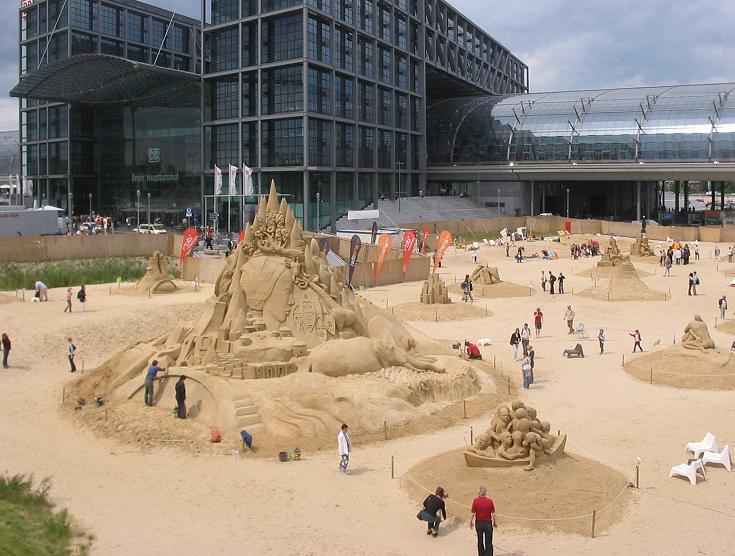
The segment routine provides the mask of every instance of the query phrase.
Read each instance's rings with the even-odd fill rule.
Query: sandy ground
[[[290,554],[461,555],[474,553],[475,536],[467,527],[446,528],[436,540],[426,536],[415,516],[418,509],[400,477],[424,459],[468,445],[469,427],[484,431],[490,420],[488,414],[443,430],[357,446],[352,458],[352,476],[338,474],[336,451],[306,452],[301,462],[279,463],[267,457],[251,460],[212,454],[195,455],[172,448],[145,452],[110,438],[100,438],[76,426],[59,408],[63,385],[75,377],[67,372],[64,337],[72,334],[88,369],[128,343],[165,332],[179,319],[190,318],[212,290],[149,298],[108,295],[108,286],[91,286],[87,313],[63,314],[63,291],[51,290],[49,303],[0,304],[0,325],[13,339],[9,370],[0,370],[0,387],[6,396],[0,407],[0,470],[51,478],[53,500],[67,508],[94,537],[94,554]],[[685,480],[668,478],[669,467],[687,461],[684,445],[712,431],[721,443],[735,446],[735,406],[732,392],[675,388],[638,381],[621,368],[621,354],[632,357],[631,329],[639,328],[647,351],[656,339],[672,342],[695,312],[702,314],[720,348],[728,349],[733,337],[713,328],[719,296],[730,293],[727,279],[711,259],[672,269],[673,277],[653,276],[642,278],[653,289],[672,292],[670,301],[602,302],[570,294],[552,297],[539,291],[541,269],[567,275],[567,291],[582,291],[592,280],[574,275],[593,266],[594,260],[531,261],[519,265],[500,248],[481,247],[481,257],[499,268],[503,279],[521,284],[534,283],[534,296],[478,300],[475,305],[493,313],[488,319],[411,323],[429,335],[447,341],[487,336],[496,342],[482,349],[486,362],[494,359],[518,381],[520,373],[507,343],[512,329],[532,320],[533,309],[540,306],[546,316],[541,338],[532,340],[536,350],[535,385],[522,396],[568,436],[567,452],[601,462],[628,477],[636,457],[641,457],[641,490],[630,492],[629,510],[595,539],[577,534],[538,532],[500,518],[494,539],[497,554],[533,555],[648,554],[735,554],[735,477],[721,468],[708,468],[708,482],[693,487]],[[566,360],[561,352],[578,341],[568,337],[562,313],[570,302],[592,335],[584,342],[587,358]],[[383,307],[416,301],[421,285],[417,282],[367,290],[364,295]],[[448,283],[472,271],[469,254],[449,252],[441,272]],[[690,267],[703,277],[699,296],[687,297],[686,290]],[[597,355],[594,330],[604,326],[608,339],[605,356]],[[449,513],[467,519],[466,510],[449,504]],[[635,264],[653,273],[655,262]],[[391,457],[395,458],[396,479],[391,480]],[[703,245],[700,250],[705,257],[713,246]],[[564,490],[552,490],[552,495],[564,498]]]

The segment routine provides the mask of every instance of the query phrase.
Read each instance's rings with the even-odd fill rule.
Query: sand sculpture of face
[[[294,301],[292,275],[290,269],[285,266],[285,259],[281,257],[256,257],[243,264],[240,285],[244,292],[247,305],[249,309],[262,312],[266,325],[270,329],[278,328],[287,319]]]
[[[501,406],[498,411],[498,417],[502,422],[506,424],[510,423],[511,419],[511,417],[510,410],[505,406]]]

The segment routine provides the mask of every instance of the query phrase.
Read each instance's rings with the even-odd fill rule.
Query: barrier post
[[[649,384],[652,384],[653,372],[653,367],[651,367],[650,370],[650,377]]]
[[[65,386],[66,385],[62,386],[62,403],[66,402],[65,401]]]
[[[470,445],[473,445],[474,443],[473,431],[473,427],[470,427]]]
[[[621,366],[624,367],[625,363],[625,356],[623,353],[622,358]]]
[[[391,479],[394,479],[395,477],[395,467],[394,456],[391,456]]]
[[[511,380],[509,377],[507,381],[508,392],[509,396],[511,393]]]
[[[384,421],[384,439],[387,440],[388,438],[388,432],[387,425],[387,421]]]
[[[638,489],[639,489],[639,465],[636,465],[635,478],[635,488]]]
[[[596,516],[596,512],[597,511],[593,510],[592,515],[592,526],[591,537],[594,538],[595,538],[595,528]]]
[[[467,419],[467,413],[466,404],[466,400],[463,400],[463,408],[464,418]]]
[[[493,359],[493,369],[495,372],[496,368],[496,357],[494,354]]]

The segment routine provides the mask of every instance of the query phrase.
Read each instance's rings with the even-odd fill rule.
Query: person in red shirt
[[[474,524],[477,535],[478,543],[478,556],[493,556],[493,546],[492,542],[493,532],[493,528],[496,527],[494,503],[491,498],[486,497],[486,488],[482,485],[478,490],[478,495],[473,501],[471,509],[472,516],[470,522],[470,528]]]
[[[470,359],[474,359],[481,360],[482,356],[479,349],[476,345],[469,342],[465,340],[465,346],[467,355]]]
[[[543,314],[538,307],[534,313],[534,319],[536,336],[539,337],[542,328],[543,318]]]

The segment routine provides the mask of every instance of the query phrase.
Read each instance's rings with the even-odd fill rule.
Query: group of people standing
[[[547,291],[547,282],[549,286],[548,292],[552,295],[556,294],[555,287],[558,281],[558,294],[565,294],[564,284],[566,277],[560,271],[558,277],[549,271],[547,279],[546,271],[542,271],[541,280],[541,284],[543,291]]]
[[[570,253],[573,259],[577,260],[581,257],[587,257],[600,255],[599,244],[596,240],[592,240],[588,243],[578,244],[572,244],[570,248]]]

